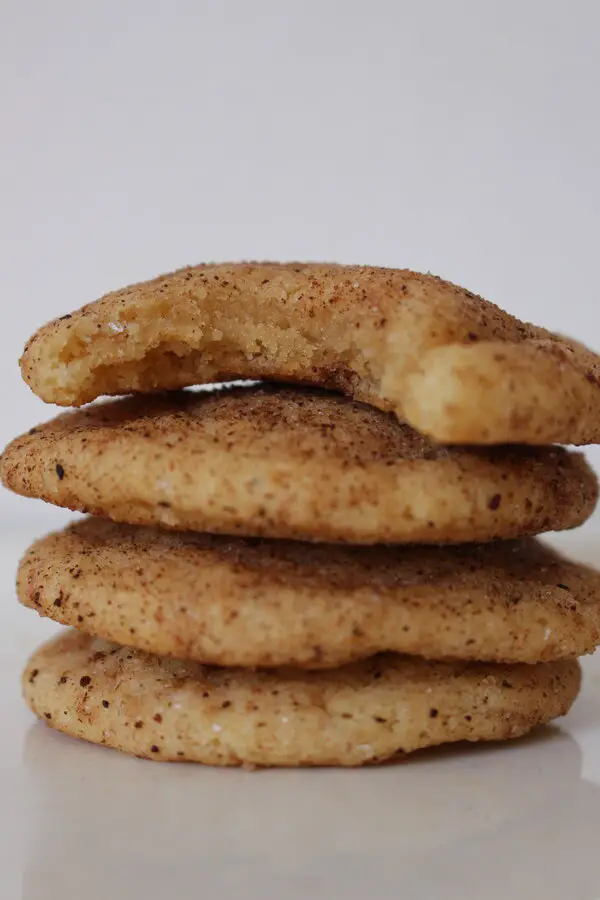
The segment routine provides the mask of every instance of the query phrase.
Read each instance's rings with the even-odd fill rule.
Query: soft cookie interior
[[[539,328],[521,322],[481,298],[441,279],[408,271],[314,264],[262,264],[199,265],[115,292],[43,328],[28,342],[22,362],[24,378],[44,400],[62,405],[81,405],[100,396],[163,390],[238,378],[263,379],[308,383],[334,389],[394,413],[430,437],[448,443],[587,443],[600,439],[600,360],[592,352]]]

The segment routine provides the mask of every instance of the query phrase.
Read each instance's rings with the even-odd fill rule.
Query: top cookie
[[[600,441],[600,358],[583,347],[535,326],[524,324],[478,296],[438,278],[405,270],[316,264],[240,263],[191,267],[110,294],[74,313],[46,325],[29,341],[21,362],[24,379],[43,400],[61,405],[82,405],[100,396],[155,391],[241,378],[304,382],[335,389],[391,412],[440,443],[588,444]]]

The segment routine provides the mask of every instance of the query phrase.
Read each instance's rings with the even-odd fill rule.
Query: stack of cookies
[[[33,711],[51,726],[71,735],[151,759],[196,761],[218,765],[361,765],[447,742],[514,738],[569,711],[581,685],[578,658],[600,644],[600,573],[562,558],[534,536],[583,524],[597,504],[597,480],[582,455],[556,445],[600,442],[600,358],[578,345],[513,318],[479,297],[434,277],[406,271],[324,265],[231,264],[194,267],[119,291],[42,328],[27,345],[22,362],[23,377],[46,402],[79,407],[13,441],[0,460],[4,485],[18,493],[88,514],[65,530],[36,542],[21,564],[17,586],[21,603],[69,627],[34,654],[23,675],[25,697]],[[260,383],[187,391],[182,388],[241,379]],[[83,406],[105,395],[134,396]]]

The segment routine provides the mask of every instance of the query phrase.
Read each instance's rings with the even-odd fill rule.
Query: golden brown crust
[[[539,725],[568,712],[580,688],[580,669],[576,660],[521,666],[426,662],[415,658],[387,655],[326,672],[303,672],[292,670],[257,671],[213,668],[163,659],[87,637],[75,631],[66,631],[40,648],[31,658],[23,675],[24,696],[32,710],[50,726],[73,736],[155,760],[185,760],[217,765],[290,766],[319,765],[358,766],[446,742],[498,740],[519,737]]]
[[[23,377],[43,400],[64,405],[81,405],[102,395],[157,391],[240,377],[305,382],[335,389],[394,413],[422,432],[447,443],[591,443],[600,441],[600,359],[586,348],[518,320],[479,297],[442,279],[405,270],[318,264],[239,263],[190,267],[110,294],[76,312],[44,326],[27,344],[22,360]],[[499,375],[490,379],[490,363]]]
[[[430,443],[392,416],[334,394],[309,389],[255,387],[230,390],[122,400],[63,415],[13,442],[0,460],[0,474],[6,486],[16,492],[70,508],[134,524],[156,524],[177,529],[350,543],[455,543],[517,537],[577,526],[591,514],[597,501],[597,480],[582,456],[557,448],[446,448]]]
[[[36,542],[21,563],[17,592],[22,603],[63,624],[75,626],[89,634],[160,655],[226,666],[329,668],[388,650],[434,659],[448,658],[529,663],[576,657],[593,650],[600,641],[600,572],[568,561],[536,540],[445,548],[387,547],[366,548],[229,538],[119,525],[103,520],[86,520]]]

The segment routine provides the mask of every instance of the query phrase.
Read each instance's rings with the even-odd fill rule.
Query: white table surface
[[[55,628],[17,605],[12,590],[16,560],[36,532],[34,524],[1,532],[0,557],[3,596],[0,608],[0,900],[174,900],[228,898],[337,900],[341,898],[456,900],[597,900],[600,895],[600,656],[586,661],[584,692],[573,712],[557,726],[541,730],[536,736],[507,745],[432,751],[399,764],[360,770],[241,771],[145,762],[61,736],[34,720],[20,699],[19,676],[28,653]],[[592,562],[600,558],[600,529],[596,526],[556,539],[575,556]]]

